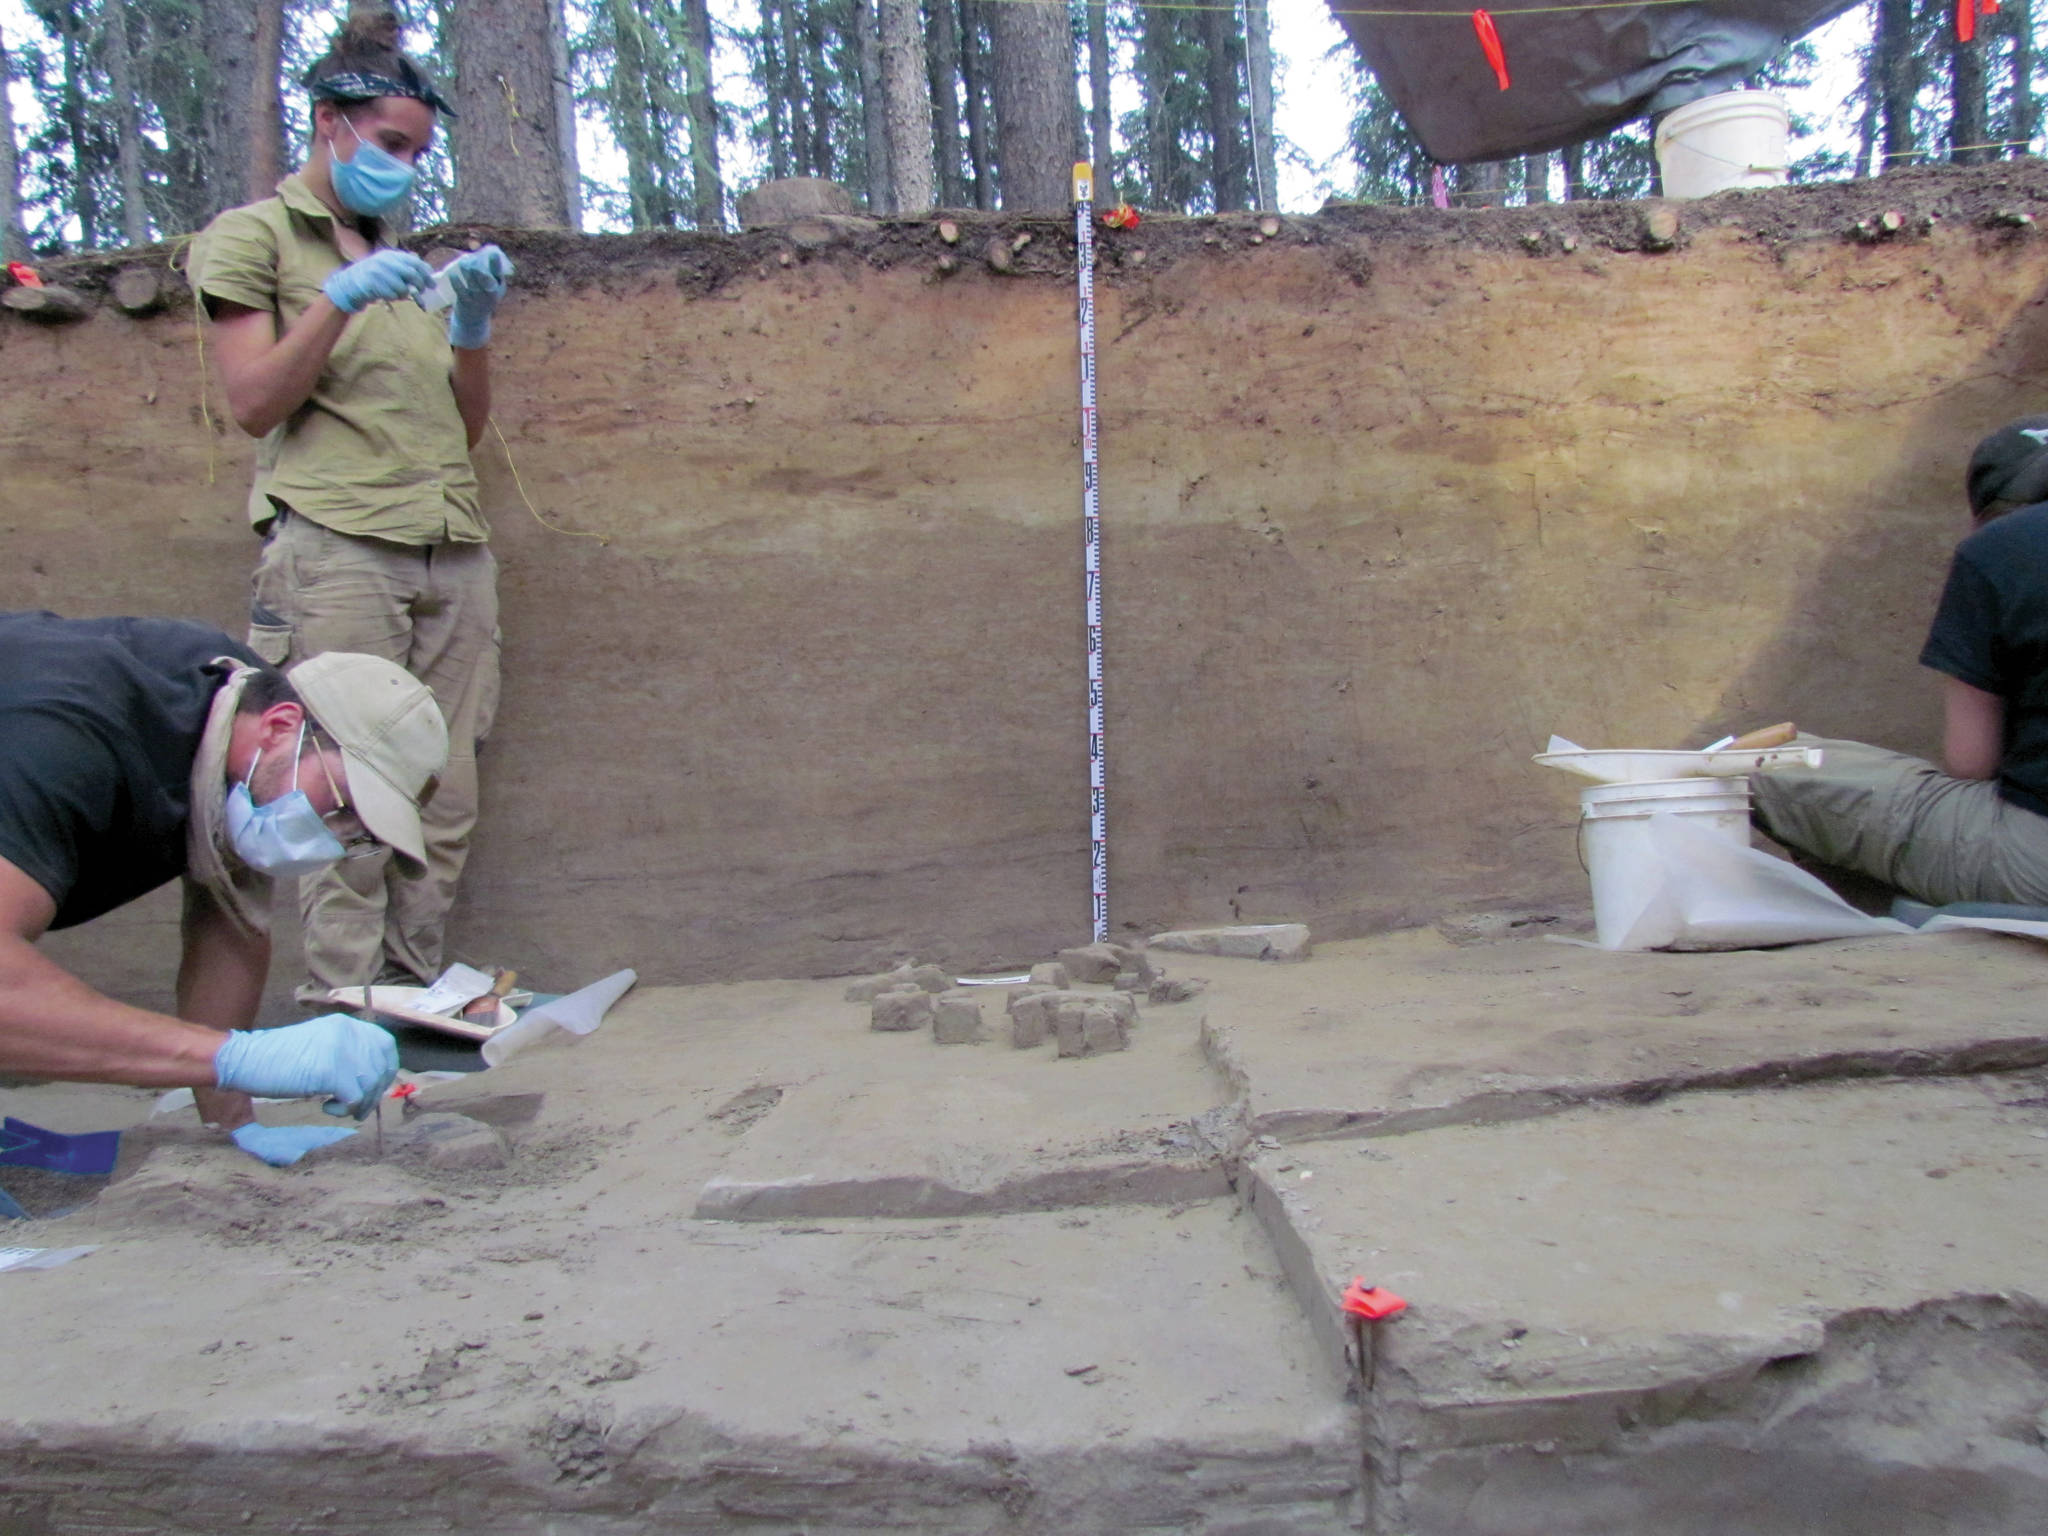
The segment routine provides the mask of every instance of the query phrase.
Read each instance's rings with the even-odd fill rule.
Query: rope
[[[608,546],[611,540],[607,535],[585,530],[571,530],[549,522],[539,511],[528,494],[513,458],[508,442],[493,415],[487,419],[500,444],[510,471],[523,502],[536,521],[549,531],[564,536],[596,539],[602,546]]]

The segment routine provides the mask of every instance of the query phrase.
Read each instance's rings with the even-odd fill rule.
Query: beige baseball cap
[[[426,862],[418,808],[448,760],[449,742],[446,724],[430,690],[395,663],[363,653],[327,652],[297,664],[286,675],[311,716],[340,746],[346,766],[348,802],[371,835],[419,865]]]

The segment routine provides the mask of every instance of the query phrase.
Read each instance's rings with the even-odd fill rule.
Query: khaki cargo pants
[[[1857,871],[1935,906],[1968,901],[2048,906],[2048,818],[2002,800],[1994,782],[1956,779],[1926,761],[1852,741],[1801,737],[1794,744],[1824,749],[1821,768],[1785,767],[1751,774],[1753,821],[1772,838],[1827,865]]]
[[[314,987],[323,990],[404,976],[428,981],[442,969],[444,932],[478,812],[476,749],[491,727],[500,690],[496,560],[486,544],[405,545],[344,535],[286,511],[272,524],[254,578],[250,646],[274,664],[289,665],[327,651],[363,652],[395,661],[431,689],[449,727],[450,760],[421,816],[428,867],[416,875],[390,854],[348,861],[299,882],[306,962]]]

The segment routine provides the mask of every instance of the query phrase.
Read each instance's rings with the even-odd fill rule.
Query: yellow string
[[[195,346],[198,381],[198,403],[207,450],[207,486],[216,484],[216,437],[208,399],[208,383],[202,310],[203,306],[196,288],[190,284],[189,271],[177,265],[179,256],[188,252],[195,237],[188,234],[175,237],[165,242],[170,248],[166,256],[166,268],[186,278],[188,286],[192,288]]]
[[[593,538],[603,546],[608,546],[611,540],[604,534],[583,530],[571,530],[549,522],[539,511],[528,494],[516,466],[507,441],[494,416],[489,416],[488,421],[500,444],[520,495],[528,510],[541,525],[550,531],[564,536]]]

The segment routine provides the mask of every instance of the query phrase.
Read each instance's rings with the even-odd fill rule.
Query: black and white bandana
[[[308,89],[313,99],[341,102],[356,102],[382,97],[404,97],[418,100],[451,118],[457,115],[422,70],[413,81],[405,82],[377,72],[355,70],[329,75],[308,81]]]

